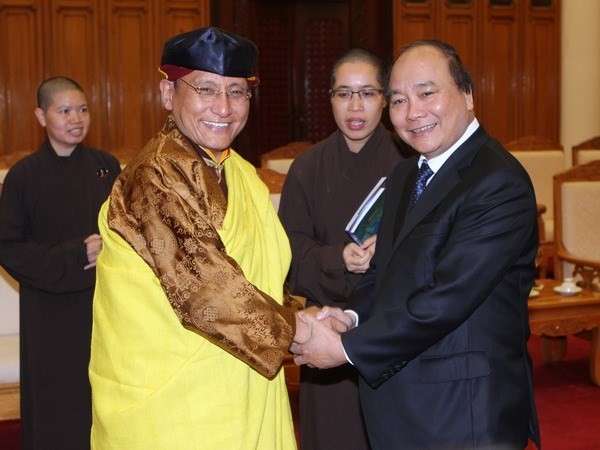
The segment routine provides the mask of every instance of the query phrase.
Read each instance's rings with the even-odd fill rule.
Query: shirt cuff
[[[357,327],[359,323],[359,317],[357,313],[353,310],[349,309],[345,309],[343,313],[347,313],[354,317],[354,324],[353,328]]]
[[[343,349],[346,360],[352,365],[354,366],[353,362],[350,359],[347,354],[345,349],[342,343],[342,349]]]
[[[354,317],[354,327],[358,326],[359,321],[359,317],[357,313],[355,311],[348,309],[344,310],[344,313],[347,313]],[[346,352],[342,342],[342,347],[346,359],[350,364],[354,366],[353,362],[351,360]]]

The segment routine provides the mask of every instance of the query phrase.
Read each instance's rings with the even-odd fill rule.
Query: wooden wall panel
[[[435,38],[447,41],[455,47],[473,76],[475,88],[475,110],[477,116],[489,132],[504,143],[525,135],[535,135],[555,141],[559,141],[560,100],[559,96],[560,82],[560,0],[393,0],[394,24],[394,48],[398,49],[406,43],[415,39]]]
[[[102,143],[102,131],[106,124],[106,115],[103,106],[104,95],[102,89],[104,79],[100,70],[100,54],[98,30],[98,22],[95,18],[98,13],[97,0],[63,0],[51,2],[50,9],[44,16],[46,22],[45,27],[50,30],[49,39],[45,39],[44,46],[44,78],[60,75],[69,77],[77,81],[85,91],[88,102],[92,120],[90,130],[87,138],[88,142]]]
[[[394,45],[393,47],[395,52],[404,45],[416,39],[433,39],[436,35],[435,6],[434,2],[404,2],[400,0],[394,0],[392,7],[393,21]]]
[[[467,64],[476,62],[477,49],[479,48],[477,22],[483,6],[482,2],[465,1],[461,2],[443,1],[411,1],[395,0],[393,4],[394,28],[394,49],[398,50],[401,46],[417,39],[440,39],[450,43],[460,52],[463,61]]]
[[[0,4],[0,53],[1,57],[0,74],[0,155],[30,150],[39,146],[41,142],[43,134],[33,112],[36,106],[35,92],[42,72],[41,44],[42,38],[40,9],[35,1],[5,1]]]
[[[160,76],[157,70],[164,41],[173,35],[210,24],[210,0],[1,0],[0,5],[0,52],[2,59],[0,66],[0,155],[16,151],[31,152],[39,146],[45,134],[33,116],[36,89],[41,81],[50,76],[65,75],[77,80],[86,92],[92,116],[92,125],[85,143],[110,151],[127,158],[158,131],[167,113],[161,107],[158,88]]]
[[[483,50],[481,56],[481,77],[478,81],[479,91],[475,95],[481,96],[480,109],[475,111],[477,116],[488,132],[502,141],[507,142],[512,139],[514,135],[519,133],[519,122],[520,112],[519,101],[523,94],[516,95],[519,88],[519,48],[517,19],[515,4],[511,7],[488,8],[482,31]]]
[[[157,17],[160,18],[159,24],[161,31],[158,46],[161,51],[163,43],[168,38],[210,23],[210,0],[161,0]],[[156,56],[160,58],[160,53]]]
[[[438,16],[441,39],[451,44],[459,53],[463,62],[470,70],[474,77],[478,67],[478,59],[481,47],[481,43],[478,37],[480,34],[477,22],[481,19],[480,12],[483,8],[482,2],[459,3],[441,2],[442,10]]]
[[[559,141],[560,87],[560,0],[378,0],[377,5],[359,0],[313,1],[201,0],[0,0],[0,155],[16,151],[32,151],[38,147],[45,134],[33,116],[36,88],[45,77],[62,74],[73,77],[86,89],[92,115],[92,127],[86,143],[111,151],[137,151],[160,127],[166,113],[160,105],[157,68],[164,40],[173,35],[213,23],[258,40],[262,49],[275,37],[257,27],[250,14],[260,4],[294,8],[294,23],[274,26],[287,39],[275,53],[283,63],[270,59],[268,66],[258,67],[264,81],[277,86],[274,99],[268,96],[267,83],[255,90],[250,121],[241,136],[250,152],[262,153],[261,137],[274,131],[270,124],[277,125],[276,139],[282,139],[286,127],[292,135],[305,139],[308,132],[315,138],[325,132],[323,116],[311,115],[307,124],[308,111],[316,111],[308,102],[316,102],[330,119],[330,107],[321,96],[323,88],[310,83],[314,67],[327,65],[331,44],[337,45],[337,38],[324,44],[307,39],[307,24],[314,19],[315,34],[327,40],[336,33],[336,26],[325,31],[318,22],[333,19],[343,20],[341,42],[345,45],[362,45],[383,51],[383,59],[406,42],[421,38],[438,38],[450,41],[458,50],[474,76],[476,111],[486,128],[505,143],[527,133]],[[374,40],[386,27],[386,20],[394,22],[391,43],[381,44],[386,35]],[[287,101],[291,105],[283,115],[280,106]],[[329,71],[328,67],[318,71],[320,76]],[[317,11],[336,11],[317,16]],[[284,98],[286,89],[293,92]],[[287,72],[286,82],[280,82]]]
[[[554,74],[560,74],[560,54],[557,50],[560,45],[559,25],[555,6],[547,7],[538,7],[527,5],[525,12],[525,20],[528,25],[524,29],[523,41],[528,43],[524,48],[523,72],[525,76],[523,90],[524,97],[531,100],[525,104],[522,112],[523,124],[521,136],[532,135],[545,136],[554,141],[559,142],[560,104],[560,78]]]
[[[155,5],[154,18],[152,48],[148,55],[149,78],[150,88],[146,90],[146,107],[154,113],[145,131],[149,135],[135,148],[139,148],[161,128],[168,113],[162,106],[158,84],[162,76],[158,73],[164,42],[168,39],[176,35],[204,26],[210,25],[210,0],[162,0],[149,3]]]
[[[112,0],[110,4],[108,20],[109,41],[106,49],[108,53],[107,80],[108,92],[106,108],[113,128],[108,146],[119,151],[140,148],[156,130],[155,109],[148,106],[153,105],[157,87],[156,77],[157,58],[153,43],[153,17],[152,10],[148,8],[145,1],[128,1]]]
[[[457,51],[466,67],[468,67],[475,84],[475,93],[474,102],[476,111],[480,110],[483,98],[479,95],[479,89],[478,82],[481,78],[481,69],[480,58],[481,50],[483,46],[479,37],[481,33],[480,27],[484,4],[481,2],[443,2],[438,4],[441,10],[439,14],[435,14],[438,18],[438,22],[437,26],[440,30],[440,39],[451,44]]]

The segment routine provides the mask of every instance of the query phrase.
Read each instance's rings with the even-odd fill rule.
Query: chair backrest
[[[543,215],[545,234],[545,241],[553,241],[554,237],[554,215],[553,176],[565,170],[565,157],[562,145],[555,142],[533,136],[528,136],[510,142],[504,146],[521,162],[529,175],[533,184],[536,196],[537,203],[546,206],[546,211]]]
[[[18,283],[0,266],[0,312],[0,336],[6,335],[19,334],[19,322]],[[4,178],[8,169],[0,169],[0,195],[1,195]]]
[[[572,147],[572,161],[573,165],[585,164],[592,161],[596,160],[600,160],[600,136],[596,136],[581,143]]]
[[[270,169],[287,175],[290,166],[294,159],[313,144],[309,141],[295,141],[269,151],[261,155],[261,167]]]
[[[18,283],[0,267],[0,336],[19,334],[19,290]]]
[[[276,211],[278,210],[281,194],[286,175],[282,173],[276,171],[272,169],[261,167],[262,168],[257,168],[257,172],[262,181],[266,184],[269,189],[270,195],[271,200],[274,206]]]
[[[122,169],[133,159],[140,150],[141,149],[134,149],[122,147],[110,150],[109,153],[113,155],[119,162]]]
[[[4,183],[4,178],[6,178],[6,175],[11,166],[9,166],[6,162],[4,158],[0,158],[0,183]]]
[[[598,275],[600,268],[600,159],[586,164],[575,166],[559,174],[554,177],[555,238],[556,252],[555,275],[558,280],[566,276],[580,275],[583,283],[587,287],[591,287]]]
[[[24,157],[32,153],[31,151],[16,151],[0,156],[0,169],[9,169],[15,163]]]

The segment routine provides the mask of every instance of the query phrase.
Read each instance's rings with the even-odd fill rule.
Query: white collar
[[[433,158],[427,160],[429,166],[434,173],[434,175],[457,149],[476,131],[479,126],[478,120],[475,117],[463,134],[450,148],[441,154]],[[423,160],[426,159],[425,156],[421,155],[418,162],[418,167],[420,167]],[[433,177],[433,176],[429,178],[428,183]]]

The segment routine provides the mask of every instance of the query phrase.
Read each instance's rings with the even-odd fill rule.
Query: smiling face
[[[90,124],[90,115],[88,109],[86,98],[83,92],[73,89],[69,89],[52,93],[52,100],[48,107],[44,110],[38,107],[35,111],[35,115],[38,121],[46,130],[50,143],[59,156],[69,156],[77,145],[83,141],[87,134]]]
[[[343,101],[333,96],[331,101],[334,118],[338,127],[344,136],[350,150],[355,153],[359,152],[363,146],[372,135],[380,121],[386,102],[384,95],[378,94],[368,98],[353,93],[348,101]],[[355,91],[370,89],[382,89],[377,77],[377,68],[368,62],[360,61],[342,63],[335,72],[335,82],[331,89],[336,90],[344,89],[351,91]]]
[[[228,148],[234,139],[243,129],[248,119],[250,104],[248,99],[241,103],[232,102],[226,94],[222,93],[216,96],[205,97],[198,94],[192,87],[181,81],[172,82],[167,80],[162,80],[160,86],[163,105],[166,109],[170,110],[180,131],[195,143],[211,151],[218,157],[223,150]],[[189,83],[197,87],[211,89],[217,92],[236,90],[248,91],[247,81],[243,78],[232,78],[202,71],[195,71],[182,78]]]
[[[447,57],[438,49],[431,46],[425,45],[412,48],[398,58],[393,66],[389,81],[390,101],[390,117],[395,130],[402,139],[420,153],[428,158],[432,158],[441,154],[450,148],[463,134],[474,117],[472,93],[462,92],[455,83],[450,73]]]

